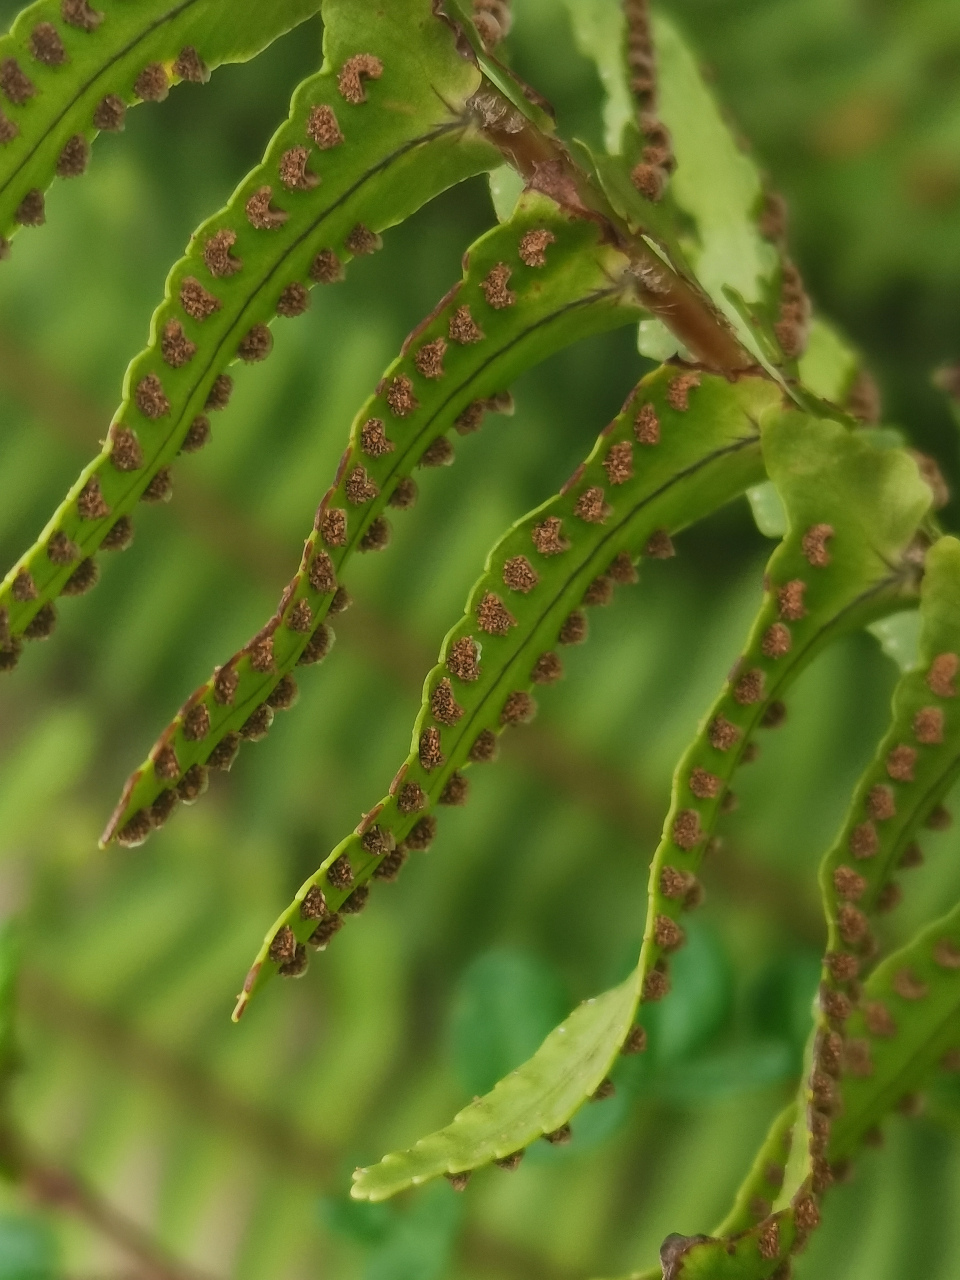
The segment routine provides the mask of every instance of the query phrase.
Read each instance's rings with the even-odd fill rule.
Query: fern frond
[[[337,846],[271,930],[245,984],[235,1015],[239,1017],[254,992],[285,963],[280,946],[322,945],[340,921],[339,907],[373,876],[391,874],[406,849],[426,847],[436,822],[429,812],[438,803],[462,803],[466,785],[460,769],[494,758],[498,735],[534,714],[531,685],[553,683],[563,672],[555,647],[582,642],[588,625],[581,606],[609,601],[616,582],[631,582],[635,557],[672,555],[669,535],[739,494],[761,473],[758,416],[781,400],[777,387],[763,379],[744,379],[732,385],[720,378],[685,374],[667,366],[644,379],[561,494],[517,523],[489,554],[486,571],[472,591],[463,620],[446,636],[438,665],[428,677],[408,759],[401,767],[388,794],[364,819],[357,831]]]
[[[325,7],[325,68],[297,88],[289,119],[272,139],[263,162],[243,181],[226,208],[196,231],[187,254],[170,272],[164,302],[153,316],[150,346],[128,367],[123,400],[101,454],[83,472],[35,544],[8,573],[0,588],[8,636],[2,666],[13,666],[21,640],[49,636],[56,619],[53,601],[60,593],[79,594],[97,581],[96,550],[127,546],[132,532],[130,513],[138,500],[160,501],[171,495],[170,467],[180,450],[200,448],[210,433],[207,413],[226,404],[232,382],[224,370],[233,360],[261,361],[272,347],[269,325],[276,315],[296,316],[309,304],[309,286],[339,280],[345,261],[379,247],[379,232],[402,220],[441,190],[491,165],[496,153],[479,137],[466,104],[479,80],[475,69],[455,52],[450,31],[432,17],[427,0],[411,0],[392,6],[388,17],[373,3],[345,5],[329,0]]]
[[[229,743],[249,734],[248,723],[257,715],[268,722],[272,706],[290,704],[291,670],[324,656],[333,638],[324,618],[341,607],[347,565],[353,553],[383,548],[389,535],[386,511],[411,505],[416,496],[414,469],[451,463],[455,454],[445,434],[454,427],[462,433],[477,429],[486,410],[506,407],[505,389],[520,372],[581,337],[635,321],[641,315],[626,257],[601,241],[593,223],[565,218],[549,198],[533,193],[523,199],[511,221],[486,234],[468,251],[463,279],[414,332],[356,417],[335,483],[322,500],[297,574],[285,590],[276,616],[192,696],[127,785],[103,838],[136,844],[150,832],[149,816],[164,812],[164,794],[211,761],[229,760]]]
[[[786,688],[826,644],[917,590],[911,565],[903,559],[930,499],[911,459],[899,452],[878,450],[837,423],[779,411],[769,398],[773,384],[757,380],[768,398],[760,419],[766,468],[779,489],[790,518],[790,531],[768,565],[766,601],[728,685],[704,722],[702,731],[678,765],[664,835],[651,863],[646,930],[638,968],[620,993],[632,992],[635,1003],[659,1001],[670,993],[669,955],[686,941],[679,917],[701,900],[696,872],[728,797],[731,775],[748,752],[754,730],[770,718]],[[523,1126],[507,1127],[519,1097],[531,1105],[564,1077],[565,1067],[555,1041],[550,1041],[509,1079],[512,1084],[500,1094],[506,1111],[496,1108],[497,1091],[467,1108],[449,1128],[357,1175],[354,1195],[387,1196],[429,1176],[462,1174],[488,1161],[495,1141],[503,1147],[536,1128],[528,1115]],[[449,636],[444,652],[452,654],[451,638],[483,626],[483,608],[505,607],[490,588],[501,563],[499,547],[491,557],[492,573],[475,588],[466,622]],[[579,1041],[569,1070],[589,1083],[591,1076],[578,1070],[580,1062],[611,1065],[624,1041],[623,1036],[594,1045],[593,1057]],[[420,757],[411,756],[403,780],[414,775],[419,795],[432,783],[423,766],[423,745],[429,714],[418,720]],[[587,473],[570,495],[598,494],[602,503],[605,490]],[[703,416],[704,430],[720,415],[698,402],[686,432]],[[681,483],[675,496],[688,520],[695,509]],[[666,394],[686,397],[692,392],[674,378]],[[500,679],[497,710],[514,682]],[[258,960],[264,965],[279,935],[274,933]],[[619,1011],[620,999],[610,991],[603,1000]],[[290,911],[278,924],[292,931],[295,920]],[[621,1031],[615,1017],[597,1032]],[[453,751],[446,766],[455,768],[462,757]],[[543,625],[543,644],[557,633]],[[262,973],[256,965],[250,974],[256,986]],[[340,858],[349,845],[343,844],[330,856]],[[510,535],[505,550],[520,550]],[[437,670],[426,686],[436,689]],[[464,1139],[475,1138],[475,1151]],[[581,1092],[577,1106],[590,1094]]]
[[[184,81],[203,82],[219,64],[247,61],[287,31],[318,12],[321,0],[279,0],[268,6],[253,6],[238,15],[234,4],[149,0],[133,5],[106,0],[100,9],[83,0],[41,0],[20,13],[0,45],[0,258],[9,253],[9,239],[20,226],[37,226],[45,221],[44,193],[55,177],[72,178],[85,172],[92,142],[99,132],[122,130],[126,109],[143,101],[163,100],[172,85]]]

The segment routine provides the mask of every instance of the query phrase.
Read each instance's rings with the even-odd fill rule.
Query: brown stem
[[[142,1275],[150,1280],[212,1280],[208,1273],[198,1271],[174,1257],[147,1232],[117,1209],[77,1174],[47,1161],[22,1135],[6,1128],[0,1131],[0,1159],[32,1199],[46,1208],[73,1213],[137,1261]]]
[[[660,319],[702,365],[732,377],[757,369],[755,357],[744,348],[718,309],[698,285],[681,277],[645,242],[642,229],[634,233],[575,162],[560,139],[540,129],[521,113],[487,80],[471,102],[486,137],[500,150],[506,160],[524,178],[529,189],[538,190],[557,202],[570,216],[597,222],[606,240],[629,256],[637,282],[637,292],[642,304]]]

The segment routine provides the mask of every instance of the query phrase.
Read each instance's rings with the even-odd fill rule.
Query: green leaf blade
[[[420,1140],[413,1148],[385,1156],[377,1165],[355,1171],[352,1197],[376,1202],[442,1175],[471,1170],[520,1151],[537,1139],[560,1129],[588,1095],[592,1094],[606,1077],[631,1026],[639,994],[639,976],[634,972],[624,983],[598,997],[583,1002],[548,1038],[528,1062],[501,1080],[490,1093],[461,1111],[449,1126]]]

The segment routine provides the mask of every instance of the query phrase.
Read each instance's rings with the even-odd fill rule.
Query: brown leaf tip
[[[502,261],[494,266],[480,285],[489,306],[498,310],[507,308],[514,305],[516,301],[516,294],[507,287],[512,273],[511,269]]]
[[[161,339],[161,353],[164,360],[170,367],[175,368],[181,367],[189,362],[195,354],[197,349],[196,345],[188,339],[181,323],[174,318],[166,322]]]
[[[170,403],[165,393],[162,383],[156,374],[150,373],[141,378],[137,384],[135,391],[134,398],[137,407],[143,415],[152,420],[156,420],[170,412]]]
[[[397,417],[407,417],[419,408],[419,403],[413,392],[413,385],[410,379],[403,373],[393,378],[387,387],[386,396],[387,403],[392,414]]]
[[[558,636],[558,642],[563,645],[576,645],[586,642],[589,626],[587,617],[580,609],[569,614],[561,626]]]
[[[502,601],[495,593],[487,592],[480,601],[476,609],[477,622],[480,629],[485,632],[492,635],[503,636],[507,634],[510,628],[517,625],[516,620],[505,607]]]
[[[585,522],[597,524],[603,523],[611,513],[611,509],[606,502],[604,489],[599,486],[591,486],[584,491],[577,501],[574,507],[574,515]]]
[[[492,730],[483,728],[476,738],[469,752],[469,759],[475,763],[484,763],[493,761],[496,757],[498,752],[498,744],[496,736]]]
[[[428,772],[440,766],[446,761],[441,749],[441,738],[439,729],[432,726],[422,730],[419,741],[419,759],[422,767]]]
[[[341,130],[335,113],[329,105],[321,104],[312,107],[306,125],[306,132],[311,141],[321,150],[328,150],[340,145],[344,142],[344,136]]]
[[[666,559],[671,558],[676,554],[674,545],[667,529],[657,529],[650,536],[645,544],[643,553],[646,557],[656,559]]]
[[[76,134],[67,140],[61,151],[56,164],[56,175],[64,179],[83,175],[89,162],[90,150],[89,144],[83,134]]]
[[[806,560],[814,567],[823,568],[830,564],[831,556],[826,545],[827,541],[834,536],[834,528],[828,524],[822,523],[811,526],[804,534],[801,541],[801,550]]]
[[[634,473],[633,464],[633,446],[628,440],[612,445],[608,451],[603,465],[611,485],[620,485],[631,479]]]
[[[352,56],[344,62],[338,75],[338,86],[341,96],[350,104],[357,105],[367,101],[364,80],[379,80],[383,73],[383,63],[378,57],[363,52]]]
[[[691,371],[682,373],[671,381],[666,394],[667,404],[676,411],[686,411],[689,407],[689,395],[692,389],[699,387],[701,382],[700,373]]]
[[[222,307],[221,301],[206,290],[196,278],[188,276],[183,279],[180,289],[180,301],[186,314],[200,323]]]
[[[518,555],[507,560],[504,564],[502,572],[502,578],[505,585],[512,590],[527,594],[539,583],[539,576],[533,568],[526,556]]]
[[[98,104],[94,111],[92,122],[95,128],[102,131],[118,132],[123,130],[125,119],[126,105],[122,98],[115,94],[107,94]]]
[[[954,682],[957,673],[960,668],[960,658],[956,653],[948,652],[935,657],[928,671],[926,679],[928,686],[935,695],[942,698],[951,698],[957,696],[957,692]]]
[[[61,38],[56,28],[50,22],[40,22],[33,29],[28,40],[28,45],[31,55],[38,61],[47,66],[55,66],[62,65],[68,61],[67,55]]]
[[[913,729],[918,742],[927,745],[939,744],[943,742],[944,726],[944,716],[941,709],[933,707],[926,707],[919,710],[913,718]]]
[[[483,340],[485,335],[473,318],[469,305],[461,305],[451,315],[448,325],[448,335],[450,340],[460,345],[469,345]]]
[[[868,859],[875,855],[879,847],[879,841],[876,829],[872,821],[867,821],[855,826],[851,832],[849,839],[849,848],[854,857],[858,859]]]
[[[893,748],[888,755],[886,761],[886,769],[888,774],[894,781],[905,782],[913,781],[917,753],[914,748],[902,744]]]
[[[732,748],[740,739],[742,735],[740,729],[722,716],[717,715],[708,727],[708,740],[715,749],[725,752]]]
[[[272,203],[273,191],[270,185],[262,185],[247,200],[245,204],[245,213],[248,221],[253,228],[262,230],[277,229],[285,223],[289,216],[287,212],[273,208]]]
[[[472,682],[477,680],[480,674],[479,663],[479,648],[471,636],[458,638],[450,648],[446,661],[447,670],[454,676],[464,682]]]
[[[454,726],[464,713],[463,708],[457,703],[453,693],[451,681],[447,677],[443,677],[436,686],[431,696],[430,707],[432,716],[442,724],[448,726]]]
[[[168,95],[170,86],[166,70],[161,63],[156,62],[147,65],[139,74],[134,82],[133,88],[135,95],[144,101],[163,101]]]
[[[425,378],[435,380],[441,378],[444,374],[443,360],[447,347],[446,340],[441,336],[432,341],[424,344],[418,349],[414,356],[414,363],[419,373]]]
[[[344,279],[345,273],[343,265],[337,254],[331,249],[323,249],[315,256],[309,270],[310,279],[319,284],[329,284],[336,283]]]
[[[570,541],[562,534],[562,520],[555,516],[551,516],[533,527],[531,535],[535,549],[544,556],[550,556],[562,553],[570,548]]]
[[[397,801],[398,810],[404,814],[416,812],[424,808],[429,800],[419,784],[410,782],[403,785],[398,792]]]
[[[550,244],[555,243],[556,237],[552,232],[546,229],[534,229],[524,234],[520,241],[518,251],[521,259],[528,267],[542,267],[546,265],[546,249]]]

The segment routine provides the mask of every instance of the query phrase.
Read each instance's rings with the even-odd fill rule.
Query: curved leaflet
[[[417,492],[411,476],[416,467],[451,463],[454,449],[445,436],[452,426],[462,433],[478,428],[485,410],[506,406],[503,390],[524,369],[583,336],[635,321],[640,312],[625,256],[600,242],[595,224],[566,217],[549,198],[532,193],[524,197],[510,222],[487,233],[468,252],[463,279],[407,340],[403,353],[387,370],[376,391],[357,413],[335,483],[322,501],[297,574],[284,591],[276,617],[192,696],[129,783],[103,838],[136,842],[151,829],[144,818],[163,791],[176,785],[189,770],[205,765],[228,735],[244,734],[247,721],[262,711],[297,662],[309,662],[326,653],[332,635],[324,625],[352,553],[382,547],[389,532],[385,511],[412,503]],[[156,760],[170,760],[173,751],[179,772],[156,770]]]
[[[85,0],[41,0],[23,11],[0,42],[0,258],[9,251],[9,238],[21,225],[38,226],[45,218],[43,194],[55,177],[78,177],[86,167],[91,142],[101,130],[122,130],[126,108],[140,102],[165,98],[173,82],[206,80],[211,70],[222,63],[245,61],[319,10],[321,0],[279,0],[268,6],[249,6],[239,13],[235,5],[204,0],[141,0],[135,5],[108,0],[93,6]]]
[[[516,524],[490,553],[485,573],[473,590],[464,617],[445,638],[439,665],[426,679],[424,702],[414,730],[411,754],[398,772],[389,794],[331,854],[271,930],[247,980],[234,1016],[239,1016],[254,991],[281,966],[277,942],[320,945],[340,921],[339,907],[373,876],[390,876],[407,850],[428,845],[436,823],[428,811],[437,803],[463,803],[467,782],[460,769],[494,758],[497,737],[506,727],[528,720],[536,709],[528,689],[560,678],[563,664],[555,649],[584,640],[588,623],[581,606],[608,602],[617,583],[634,580],[633,557],[670,554],[669,534],[726,502],[754,481],[761,469],[757,415],[779,401],[779,391],[765,380],[745,379],[732,385],[719,377],[687,374],[666,366],[642,381],[628,403],[561,494]]]
[[[0,599],[8,637],[0,656],[0,669],[14,666],[21,640],[48,636],[55,623],[54,598],[62,592],[78,595],[96,582],[95,550],[127,546],[131,535],[129,512],[139,499],[161,501],[170,495],[169,467],[181,450],[199,448],[210,434],[207,412],[225,406],[232,384],[224,368],[237,357],[249,362],[265,358],[273,342],[268,325],[276,315],[296,316],[308,305],[310,285],[338,280],[346,259],[379,248],[379,231],[402,220],[436,193],[495,162],[496,154],[476,133],[466,104],[478,81],[476,69],[456,54],[449,30],[433,18],[427,0],[404,0],[384,15],[374,3],[325,3],[324,69],[297,88],[289,119],[270,142],[264,162],[245,179],[226,208],[202,226],[168,279],[165,300],[152,319],[150,347],[133,361],[126,375],[124,399],[100,456],[86,468],[37,541],[2,581]]]
[[[778,411],[779,396],[771,383],[756,381],[766,398],[760,419],[767,470],[779,488],[790,517],[790,531],[768,565],[768,598],[751,633],[746,652],[675,774],[673,799],[651,867],[647,924],[639,964],[627,987],[635,1003],[660,1000],[669,993],[669,955],[686,940],[679,916],[699,902],[698,866],[724,804],[733,771],[746,752],[753,731],[770,718],[780,696],[804,666],[835,636],[890,608],[915,589],[913,570],[903,557],[930,498],[907,455],[880,452],[836,423]],[[489,1160],[492,1141],[516,1150],[530,1129],[531,1119],[506,1130],[507,1117],[493,1105],[496,1091],[464,1111],[451,1127],[357,1175],[354,1195],[384,1197],[430,1175],[461,1173]],[[511,1077],[512,1087],[501,1095],[512,1111],[521,1081],[530,1106],[558,1077],[544,1077],[545,1063],[562,1078],[563,1057],[546,1046]],[[617,1023],[596,1029],[610,1038],[595,1045],[596,1063],[612,1064],[627,1031]],[[473,593],[475,618],[466,618],[473,632],[491,595],[492,574]],[[667,397],[703,396],[705,384],[694,390],[681,373],[667,383]],[[709,407],[691,398],[691,422],[714,420]],[[596,492],[605,499],[601,485],[583,490],[584,476],[572,493]],[[425,716],[418,722],[421,766]],[[681,488],[687,517],[694,506]],[[590,1093],[581,1092],[568,1117]],[[787,606],[802,597],[804,610]],[[464,1140],[468,1135],[476,1142],[472,1151]],[[816,572],[809,584],[799,576]]]

